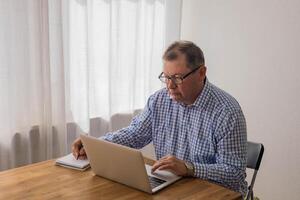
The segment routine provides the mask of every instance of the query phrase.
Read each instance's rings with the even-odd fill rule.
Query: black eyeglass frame
[[[163,73],[163,72],[157,77],[159,78],[161,82],[166,83],[170,80],[172,80],[174,84],[176,84],[177,85],[182,83],[184,79],[188,77],[190,75],[195,72],[202,67],[200,66],[199,66],[188,73],[182,76],[175,76],[177,75],[169,76],[165,76]],[[165,79],[162,79],[163,78]]]

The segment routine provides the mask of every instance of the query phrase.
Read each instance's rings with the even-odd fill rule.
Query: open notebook
[[[83,171],[91,167],[88,160],[76,160],[72,154],[72,153],[65,156],[58,158],[55,163],[57,165],[69,168],[78,170]]]

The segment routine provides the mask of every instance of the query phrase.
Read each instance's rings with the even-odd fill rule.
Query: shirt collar
[[[201,92],[193,104],[189,106],[201,107],[204,108],[208,100],[210,95],[211,85],[207,78],[205,78],[205,81],[204,86]]]

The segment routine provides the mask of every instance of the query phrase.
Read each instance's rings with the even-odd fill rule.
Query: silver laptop
[[[91,166],[93,172],[97,175],[126,185],[143,191],[149,193],[154,193],[171,184],[180,179],[181,177],[177,176],[170,172],[163,170],[156,170],[156,172],[152,174],[151,171],[151,166],[144,164],[144,160],[141,152],[137,150],[128,147],[113,143],[93,137],[84,135],[79,135],[82,141]]]

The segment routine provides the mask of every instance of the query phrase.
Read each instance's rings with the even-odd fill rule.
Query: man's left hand
[[[160,160],[156,161],[152,167],[152,173],[156,170],[166,170],[170,171],[175,174],[179,176],[186,176],[188,172],[187,167],[186,169],[185,163],[184,161],[179,159],[174,156],[170,155],[169,155],[162,157]]]

